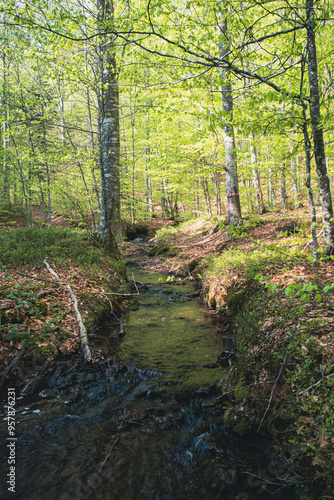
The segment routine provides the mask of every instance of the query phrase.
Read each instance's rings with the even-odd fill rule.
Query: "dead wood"
[[[84,325],[81,314],[78,308],[78,304],[77,299],[70,285],[62,282],[58,275],[49,265],[45,259],[44,263],[47,269],[51,274],[51,275],[55,277],[59,283],[66,286],[73,304],[78,323],[79,323],[79,328],[81,344],[82,353],[86,362],[90,362],[92,359],[91,351],[90,350],[87,332],[86,328]]]

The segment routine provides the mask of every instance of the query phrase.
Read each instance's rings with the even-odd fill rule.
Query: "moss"
[[[246,300],[254,293],[255,287],[253,282],[249,281],[240,286],[238,283],[233,284],[232,288],[229,289],[227,293],[226,300],[227,307],[230,314],[233,315],[237,314],[242,308],[244,305]]]
[[[174,257],[178,255],[181,251],[181,249],[177,247],[172,247],[166,252],[166,256],[170,257]]]
[[[88,332],[108,318],[110,311],[110,304],[102,299],[103,297],[90,292],[85,291],[80,293],[80,300],[83,304],[80,308],[88,311],[88,313],[83,320]]]
[[[163,244],[160,244],[151,248],[148,254],[150,256],[157,256],[165,254],[170,250],[170,247],[167,246]]]
[[[192,260],[187,264],[187,270],[191,273],[200,265],[203,260],[203,258],[196,258]]]

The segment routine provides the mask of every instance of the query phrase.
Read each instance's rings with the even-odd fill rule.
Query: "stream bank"
[[[219,332],[224,319],[208,310],[198,298],[198,291],[191,283],[181,284],[166,282],[166,276],[133,269],[137,285],[141,287],[140,294],[124,317],[124,334],[115,336],[115,331],[106,329],[96,332],[103,357],[100,362],[83,368],[78,365],[58,367],[46,384],[30,394],[17,396],[16,405],[18,455],[15,498],[34,500],[48,495],[55,499],[112,498],[154,500],[198,498],[208,500],[255,500],[262,494],[280,500],[283,490],[285,499],[295,499],[286,482],[285,458],[271,456],[272,451],[263,440],[239,437],[227,431],[221,419],[220,380],[228,368],[219,364],[219,356],[226,348]],[[4,478],[7,462],[3,460],[1,473]],[[2,498],[14,498],[8,494]]]
[[[334,453],[332,408],[334,404],[333,382],[334,368],[333,292],[334,272],[333,260],[324,255],[316,266],[306,251],[310,246],[306,223],[287,213],[248,218],[243,228],[235,228],[232,235],[222,226],[206,221],[191,221],[176,228],[166,228],[157,233],[151,254],[155,254],[160,266],[174,276],[191,276],[202,285],[204,298],[212,309],[229,315],[236,355],[231,368],[223,379],[219,398],[223,401],[221,417],[226,428],[243,436],[253,435],[267,437],[278,452],[285,456],[290,481],[296,485],[298,498],[310,500],[331,497],[334,487],[334,472],[332,457]]]

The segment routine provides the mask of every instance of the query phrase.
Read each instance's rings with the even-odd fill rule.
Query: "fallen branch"
[[[114,447],[119,440],[119,437],[117,437],[111,447],[108,454],[107,455],[104,461],[100,467],[100,470],[98,471],[101,471],[106,462],[110,455]]]
[[[81,314],[78,308],[77,298],[73,292],[71,286],[62,282],[58,275],[49,265],[45,258],[44,263],[47,269],[58,281],[61,285],[66,285],[71,299],[73,304],[79,326],[81,345],[81,347],[85,361],[90,362],[92,358],[90,349],[86,327],[84,325]]]
[[[305,390],[299,392],[298,395],[299,396],[304,393],[308,391],[314,387],[318,385],[324,380],[330,378],[334,376],[334,373],[331,373],[331,374],[323,376],[322,378],[315,383],[310,386],[306,389],[303,389]]]
[[[29,274],[16,271],[16,273],[22,276],[31,278],[38,281],[46,282],[50,283],[57,284],[57,282],[46,279],[39,278]],[[62,282],[61,284],[66,285],[67,283]]]
[[[39,299],[47,295],[49,295],[55,293],[56,289],[47,289],[49,290],[42,291],[37,294],[36,297]]]

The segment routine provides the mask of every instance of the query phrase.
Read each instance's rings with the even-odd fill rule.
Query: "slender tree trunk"
[[[322,208],[324,228],[324,237],[326,252],[327,256],[334,254],[334,232],[332,200],[329,185],[329,181],[327,173],[324,140],[321,119],[317,61],[315,34],[314,7],[314,0],[306,0],[307,30],[308,73],[310,93],[310,99],[309,103],[313,137],[314,153],[316,164]]]
[[[284,161],[282,162],[281,173],[281,204],[283,211],[286,211],[287,207],[287,203],[286,184],[286,162]]]
[[[132,228],[134,227],[135,217],[135,211],[134,207],[135,199],[135,138],[134,134],[135,122],[135,103],[134,101],[133,112],[130,108],[131,130],[131,137],[132,153],[132,157],[131,180],[131,220]]]
[[[145,129],[146,127],[145,133],[146,137],[145,158],[145,173],[146,195],[146,201],[148,212],[152,215],[154,212],[152,197],[152,182],[150,172],[150,139],[149,122],[149,118],[148,113],[146,113],[145,120]],[[148,107],[150,103],[146,102],[146,107]]]
[[[225,157],[226,163],[225,167],[226,173],[227,196],[228,204],[228,221],[229,225],[236,226],[242,224],[242,220],[238,181],[237,160],[233,124],[233,105],[232,90],[229,76],[229,72],[225,65],[228,61],[229,47],[229,41],[227,31],[227,9],[224,8],[224,1],[220,1],[221,11],[219,14],[218,33],[219,37],[219,54],[222,64],[220,71],[222,82],[222,93],[223,109],[228,119],[228,124],[224,126],[223,134],[225,147]]]
[[[2,127],[3,137],[2,145],[3,147],[3,151],[2,155],[3,159],[3,181],[1,197],[1,208],[8,210],[10,209],[10,165],[8,156],[9,142],[10,141],[9,136],[10,132],[9,128],[10,106],[9,100],[8,77],[9,68],[8,57],[5,49],[2,51],[3,73],[3,91],[2,96],[4,112],[4,118]],[[5,36],[7,30],[5,26]],[[5,23],[6,26],[6,20]]]
[[[261,184],[260,176],[260,172],[257,166],[257,153],[255,141],[255,135],[253,130],[251,130],[250,135],[250,147],[251,159],[253,178],[253,182],[256,194],[257,203],[258,209],[258,213],[261,215],[265,211],[262,191]]]
[[[219,172],[214,172],[214,182],[216,198],[216,212],[218,216],[221,215],[222,211],[221,203],[220,184],[220,177]]]
[[[101,34],[100,54],[101,60],[101,82],[102,86],[101,107],[101,120],[102,128],[101,132],[102,148],[102,170],[101,174],[103,197],[103,203],[101,203],[101,214],[99,228],[99,232],[103,240],[105,247],[108,248],[113,255],[118,256],[121,239],[120,194],[120,145],[119,122],[119,94],[116,62],[114,42],[111,40],[109,35],[104,35],[103,32],[108,30],[114,23],[114,11],[113,0],[102,0],[98,5]]]
[[[58,108],[60,119],[60,132],[61,144],[64,149],[65,143],[65,133],[64,112],[64,97],[63,93],[64,87],[64,81],[62,80],[57,82],[58,98]]]
[[[86,87],[86,94],[87,112],[88,122],[90,133],[90,151],[91,159],[93,163],[91,167],[91,171],[93,183],[93,189],[95,194],[97,205],[99,212],[101,211],[99,192],[96,179],[94,165],[95,160],[96,162],[95,145],[94,134],[92,117],[91,110],[91,103],[90,90],[88,84]],[[88,64],[87,47],[85,44],[85,68],[88,72]]]
[[[309,204],[311,212],[311,216],[312,226],[311,230],[312,234],[313,256],[316,262],[318,259],[318,246],[316,228],[316,210],[314,202],[313,193],[311,183],[311,145],[308,132],[307,125],[306,108],[306,104],[302,102],[303,110],[303,128],[304,142],[306,165],[306,188],[307,186]]]
[[[19,151],[14,137],[12,135],[12,142],[14,146],[16,155],[16,159],[19,171],[21,181],[22,185],[22,189],[25,203],[27,223],[28,227],[32,227],[34,226],[33,222],[32,209],[30,191],[20,160],[21,155]]]
[[[297,211],[299,204],[298,179],[297,176],[297,158],[293,153],[293,145],[291,142],[291,154],[292,154],[290,166],[291,176],[292,187],[294,198],[294,206]]]
[[[208,217],[212,218],[212,213],[210,197],[208,183],[208,179],[203,176],[201,176],[201,182],[203,190],[205,200],[206,210]]]
[[[197,178],[196,177],[195,184],[195,216],[198,217],[199,217],[200,208],[200,204],[199,187],[199,182]]]

